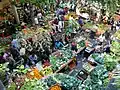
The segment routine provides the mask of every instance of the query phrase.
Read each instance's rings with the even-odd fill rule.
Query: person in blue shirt
[[[37,55],[34,53],[32,53],[29,57],[29,59],[33,66],[34,65],[37,63],[38,59]]]
[[[80,25],[82,27],[84,23],[83,24],[83,19],[80,17],[79,16],[78,22]]]
[[[13,39],[11,43],[13,47],[18,48],[19,48],[19,44],[17,39]]]
[[[64,46],[62,42],[58,41],[55,41],[55,48],[58,49],[62,48]]]

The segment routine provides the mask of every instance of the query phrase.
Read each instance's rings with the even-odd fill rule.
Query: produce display
[[[54,85],[59,84],[63,90],[71,90],[69,89],[76,90],[81,90],[81,81],[71,76],[64,74],[54,74],[52,75],[47,77],[40,80],[27,80],[27,78],[24,84],[20,90],[38,90],[36,89],[41,90],[48,90]]]
[[[4,84],[4,85],[8,84],[7,75],[7,73],[5,72],[9,71],[9,67],[8,69],[7,67],[9,63],[4,63],[6,64],[0,64],[0,79]]]
[[[51,87],[50,90],[61,90],[61,87],[59,85],[55,85]]]
[[[51,66],[49,66],[40,71],[42,74],[43,75],[45,76],[53,74],[53,70],[52,70]]]
[[[120,43],[116,41],[112,41],[111,50],[116,56],[117,57],[118,56],[119,58],[120,54],[119,51],[120,53]]]
[[[40,73],[38,69],[34,67],[35,68],[31,68],[31,72],[30,70],[27,74],[27,78],[32,79],[40,79],[44,76],[41,74]]]
[[[116,38],[120,40],[120,30],[118,30],[114,35]]]
[[[80,49],[81,47],[85,47],[85,40],[81,40],[81,41],[77,43],[77,48]]]
[[[112,55],[106,54],[104,54],[104,64],[106,68],[108,71],[112,71],[116,68],[117,62],[116,57]]]
[[[115,82],[114,82],[118,89],[120,89],[120,76],[115,76],[117,77],[113,77],[115,78]]]
[[[104,64],[104,57],[101,56],[103,55],[96,53],[92,54],[91,56],[94,60],[96,62],[100,64]]]
[[[91,71],[90,75],[83,83],[83,88],[86,90],[100,90],[104,88],[103,85],[103,80],[107,78],[108,76],[107,72],[106,74],[107,71],[104,67],[103,65],[99,65],[97,66]]]
[[[84,28],[92,29],[93,28],[93,24],[90,22],[88,22],[84,24]]]
[[[27,80],[25,81],[23,86],[22,86],[20,90],[49,90],[49,87],[46,85],[48,84],[41,80],[29,80],[25,79]]]
[[[52,66],[53,71],[55,71],[61,68],[61,66],[69,61],[73,56],[72,51],[69,49],[64,49],[56,52],[58,53],[55,55],[51,55],[50,58],[50,62]]]
[[[108,26],[104,24],[99,24],[98,27],[97,33],[99,34],[103,34],[107,31],[109,26]]]
[[[102,24],[98,24],[97,27],[99,28],[93,28],[95,27],[94,24],[90,23],[92,22],[87,22],[86,24],[85,22],[84,28],[93,30],[96,29],[97,29],[97,30],[96,34],[99,35],[105,33],[106,29],[107,31],[109,26]]]
[[[53,76],[51,76],[49,78],[51,77],[55,82],[51,82],[51,85],[53,85],[56,82],[59,83],[63,90],[70,90],[71,89],[71,90],[82,90],[80,89],[81,88],[81,81],[73,77],[65,74],[54,74]],[[48,83],[48,81],[47,82]],[[49,84],[50,85],[50,83]],[[52,81],[52,80],[51,80]],[[49,82],[50,82],[50,81]]]

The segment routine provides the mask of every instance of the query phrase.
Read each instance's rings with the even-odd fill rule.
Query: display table
[[[95,67],[90,64],[91,63],[86,62],[85,64],[84,62],[83,69],[89,73],[95,68]]]
[[[75,60],[71,59],[66,63],[64,64],[56,71],[54,72],[56,73],[60,72],[60,71],[72,62]]]

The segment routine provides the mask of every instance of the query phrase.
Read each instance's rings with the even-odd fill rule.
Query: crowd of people
[[[1,54],[0,63],[9,62],[9,66],[10,70],[13,70],[17,65],[23,63],[25,67],[29,67],[29,66],[34,65],[38,62],[41,61],[43,65],[45,62],[49,62],[49,55],[53,52],[58,49],[60,49],[66,45],[67,44],[71,44],[71,49],[77,52],[77,46],[75,42],[75,41],[71,40],[75,37],[71,37],[71,33],[67,35],[66,36],[65,29],[65,24],[64,26],[65,20],[66,20],[64,16],[68,14],[68,13],[72,11],[66,7],[64,9],[60,8],[57,9],[55,13],[55,17],[52,21],[51,24],[52,28],[52,32],[50,32],[48,36],[41,40],[37,39],[36,40],[34,39],[25,40],[24,38],[21,40],[16,39],[18,38],[14,38],[11,43],[10,48],[5,51],[7,52],[2,52]],[[111,31],[117,30],[120,29],[120,19],[116,24],[116,22],[113,17],[112,19],[111,17],[108,18],[104,16],[102,19],[103,23],[106,24],[111,25]],[[35,25],[43,24],[43,22],[41,22],[42,18],[44,18],[44,17],[39,9],[36,13],[34,20],[35,21]],[[110,41],[111,35],[110,35],[111,33],[107,31],[106,31],[105,35],[102,35],[98,38],[101,44],[102,44],[105,39]],[[76,31],[83,31],[85,33],[82,27],[84,26],[84,22],[81,16],[80,15],[77,21],[79,24],[79,30]],[[95,32],[91,30],[90,34],[90,38],[93,39],[95,39]],[[105,51],[108,52],[110,52],[110,42],[108,42],[108,46],[107,46]],[[61,33],[61,37],[60,35],[59,39],[58,39],[54,37],[58,35],[59,34]],[[26,9],[26,13],[28,13],[28,9],[26,4],[25,11]],[[74,19],[75,18],[71,15],[70,21],[72,19]],[[73,11],[74,11],[75,9],[71,10]],[[69,26],[71,26],[70,24]],[[37,36],[35,37],[37,38]]]

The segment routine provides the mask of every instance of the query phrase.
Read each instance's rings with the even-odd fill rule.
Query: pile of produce
[[[48,85],[47,87],[47,83],[45,83],[45,82],[41,80],[37,80],[33,79],[33,80],[26,79],[23,86],[22,86],[20,90],[49,90]]]
[[[101,34],[105,33],[106,30],[108,30],[108,26],[104,24],[100,24],[99,23],[97,32]]]
[[[113,77],[115,78],[115,84],[119,90],[120,88],[120,76]]]
[[[118,56],[119,58],[120,54],[120,43],[116,41],[112,41],[111,51],[116,55],[116,58]]]
[[[78,49],[85,46],[85,40],[81,40],[81,41],[77,43],[77,47]]]
[[[103,24],[99,24],[97,25],[98,29],[96,27],[97,31],[96,33],[97,35],[105,33],[106,30],[108,30],[108,26]],[[94,26],[95,25],[90,22],[87,22],[84,26],[84,28],[93,30],[94,28],[95,30]]]
[[[93,24],[90,22],[86,22],[88,23],[84,24],[84,28],[91,29],[93,29]]]
[[[101,54],[97,53],[93,53],[95,54],[91,54],[93,55],[91,56],[96,62],[100,64],[104,64],[104,59]]]
[[[9,71],[9,67],[8,69],[7,67],[9,63],[4,63],[6,64],[0,64],[0,80],[2,81],[4,85],[7,85],[8,83],[8,79],[7,81],[8,77],[7,79],[7,73],[5,72]]]
[[[42,73],[40,73],[38,69],[36,67],[26,68],[25,69],[24,65],[19,65],[21,66],[17,66],[17,68],[13,70],[13,74],[16,75],[14,74],[21,75],[25,75],[27,77],[25,78],[32,79],[41,79],[43,77]]]
[[[82,90],[86,89],[84,90],[100,90],[104,88],[103,85],[103,80],[105,80],[108,76],[107,72],[106,74],[107,71],[104,67],[103,65],[99,65],[95,67],[91,72],[89,77],[84,81],[82,86],[83,86],[84,89]]]
[[[53,74],[53,70],[52,70],[51,66],[47,66],[49,67],[45,67],[44,69],[40,71],[42,74],[42,75],[47,76]]]
[[[44,76],[40,74],[39,70],[35,67],[30,69],[32,70],[27,73],[27,77],[30,79],[40,79]]]
[[[118,30],[114,35],[116,38],[120,40],[120,30]]]
[[[47,77],[40,80],[32,80],[26,79],[24,84],[20,90],[48,90],[54,85],[59,84],[63,90],[81,90],[81,81],[71,76],[64,74],[54,74],[52,75]]]
[[[113,71],[116,67],[117,61],[116,56],[108,54],[104,54],[104,64],[107,70],[109,71]]]
[[[64,49],[59,51],[58,51],[57,55],[51,55],[50,58],[50,62],[52,66],[53,71],[55,71],[59,69],[59,67],[60,69],[62,65],[66,63],[73,57],[72,52],[70,49]]]

